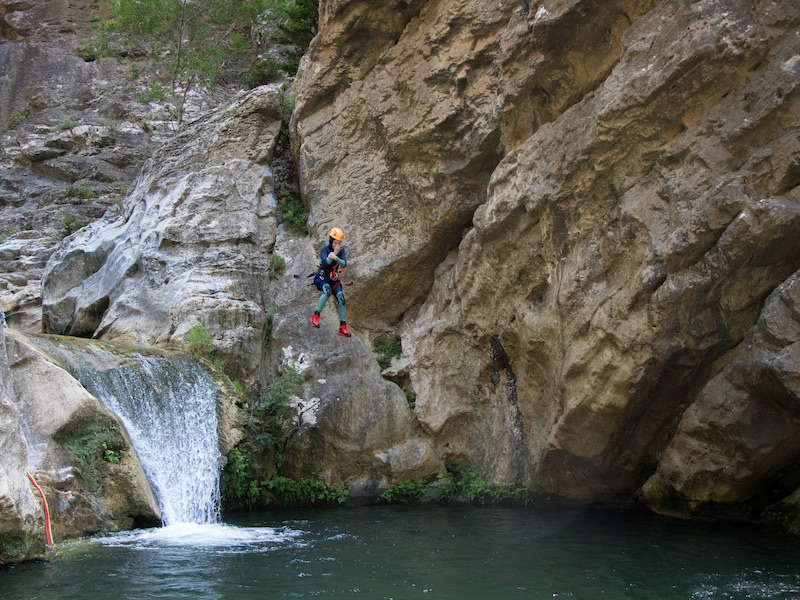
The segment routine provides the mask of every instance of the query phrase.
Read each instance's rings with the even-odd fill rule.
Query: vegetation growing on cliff
[[[402,353],[402,347],[400,338],[390,334],[385,334],[376,338],[373,345],[373,352],[378,355],[378,363],[382,370],[389,367],[393,358],[400,357]]]
[[[95,13],[95,38],[85,49],[85,60],[92,60],[102,57],[145,57],[166,66],[169,74],[169,93],[176,101],[176,119],[180,126],[187,94],[196,86],[215,87],[236,61],[245,58],[256,46],[252,28],[269,29],[269,23],[274,23],[275,33],[270,37],[289,47],[283,51],[285,61],[277,62],[273,57],[254,62],[243,78],[245,86],[252,87],[275,80],[280,70],[292,75],[297,71],[299,63],[318,27],[318,0],[200,0],[111,0],[109,8],[111,19],[100,20]],[[137,97],[140,101],[165,100],[167,90],[153,80]]]
[[[348,497],[347,487],[329,488],[322,480],[312,477],[308,477],[296,480],[276,475],[269,479],[258,479],[255,475],[255,470],[252,460],[236,448],[228,455],[228,462],[222,473],[220,484],[223,502],[226,506],[234,508],[245,506],[250,509],[279,506],[287,507],[342,504]]]
[[[99,487],[101,475],[102,463],[118,464],[127,445],[116,423],[111,420],[98,416],[93,418],[82,418],[68,424],[56,431],[53,437],[63,448],[76,457],[81,476],[91,491],[95,491]]]
[[[430,484],[414,481],[404,481],[393,485],[379,497],[380,501],[391,503],[406,502],[425,499],[441,503],[448,503],[459,500],[480,504],[530,504],[533,495],[529,489],[520,487],[514,488],[507,486],[488,485],[469,464],[460,459],[449,459],[445,464],[447,474],[441,481]]]

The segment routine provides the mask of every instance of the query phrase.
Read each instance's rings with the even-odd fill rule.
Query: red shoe
[[[349,332],[347,328],[346,323],[341,323],[339,329],[338,334],[344,337],[351,337],[351,333]]]
[[[320,326],[320,315],[316,313],[312,313],[308,321],[312,324],[311,325],[317,328],[321,327]]]

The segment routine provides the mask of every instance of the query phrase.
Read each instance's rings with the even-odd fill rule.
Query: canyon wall
[[[542,492],[580,499],[642,499],[657,512],[699,514],[703,505],[778,501],[800,484],[797,406],[793,276],[800,264],[797,240],[800,217],[799,8],[785,2],[496,2],[394,2],[375,7],[361,1],[324,1],[323,26],[300,70],[294,117],[302,188],[311,208],[310,226],[318,235],[333,223],[346,229],[358,276],[352,304],[362,326],[400,333],[404,355],[392,376],[409,380],[416,395],[416,416],[442,456],[466,456],[493,482],[531,485]]]
[[[403,479],[436,480],[448,458],[465,458],[488,483],[528,487],[538,493],[579,501],[642,502],[657,512],[678,516],[758,518],[770,506],[791,515],[800,496],[796,274],[800,266],[800,59],[800,8],[786,1],[679,0],[406,1],[321,0],[320,27],[292,86],[259,87],[197,112],[181,130],[160,142],[117,208],[53,247],[43,275],[41,324],[47,332],[177,345],[198,324],[212,331],[214,348],[254,404],[273,380],[289,368],[299,369],[304,380],[294,399],[300,425],[286,446],[281,471],[299,478],[315,474],[366,498]],[[331,225],[344,229],[353,285],[345,289],[352,339],[337,337],[335,309],[326,307],[320,331],[306,323],[318,293],[291,276],[313,272],[319,247]],[[288,146],[296,162],[299,193],[310,211],[307,237],[282,224],[273,189],[283,107],[294,98]],[[402,339],[402,356],[382,373],[369,349],[376,336],[389,333]],[[25,177],[24,129],[5,149],[5,163]],[[285,271],[270,270],[270,255],[285,258]],[[31,331],[39,325],[34,317],[16,324]],[[11,190],[6,208],[25,194]]]

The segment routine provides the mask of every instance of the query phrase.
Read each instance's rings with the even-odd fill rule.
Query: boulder
[[[800,274],[795,274],[771,294],[757,324],[752,328],[727,365],[702,388],[697,399],[683,415],[674,436],[664,451],[655,474],[651,476],[642,488],[642,499],[656,512],[684,517],[712,515],[719,511],[718,505],[745,503],[769,491],[768,498],[778,503],[800,486],[800,378]]]
[[[372,499],[391,484],[406,480],[431,480],[444,473],[443,462],[433,449],[432,439],[419,429],[416,418],[403,390],[394,383],[383,378],[375,356],[367,344],[365,332],[354,332],[350,339],[338,335],[339,320],[334,299],[329,300],[321,316],[321,328],[311,327],[308,319],[319,297],[317,289],[293,278],[292,273],[304,273],[316,260],[316,250],[304,239],[300,239],[281,230],[276,241],[275,252],[287,258],[286,272],[276,278],[276,295],[272,307],[265,356],[270,382],[295,370],[303,378],[290,402],[294,418],[283,453],[279,474],[295,478],[319,476],[331,487],[348,486],[353,500]],[[256,464],[258,472],[269,474],[275,471],[275,465]],[[274,461],[274,456],[268,453],[261,458]]]
[[[0,440],[0,512],[0,565],[43,556],[45,551],[43,512],[27,479],[28,459],[28,448],[21,417],[19,403],[14,387],[6,349],[5,328],[0,327],[0,425],[4,433]]]
[[[7,449],[2,454],[5,492],[2,519],[8,531],[10,518],[18,514],[25,526],[18,528],[18,539],[24,533],[30,546],[42,554],[44,535],[44,513],[25,474],[31,473],[44,492],[48,502],[53,536],[56,541],[97,532],[130,528],[135,525],[156,524],[160,518],[158,506],[122,424],[51,357],[45,354],[23,334],[5,329],[6,352],[2,355],[7,371],[4,381],[10,382],[11,398],[4,406],[5,412],[13,418],[7,429],[12,435],[3,441]],[[106,450],[115,452],[119,462],[104,461]],[[31,557],[11,554],[4,558],[12,562]],[[11,549],[19,547],[18,543],[6,547]]]

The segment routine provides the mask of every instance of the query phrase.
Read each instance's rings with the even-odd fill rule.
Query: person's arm
[[[331,264],[335,261],[339,266],[344,267],[346,266],[346,262],[344,248],[340,249],[341,256],[340,256],[333,252],[330,252],[327,259],[327,264]]]
[[[346,266],[346,260],[338,256],[333,253],[330,254],[327,260],[328,264],[332,264],[335,261],[339,266],[344,267]]]

